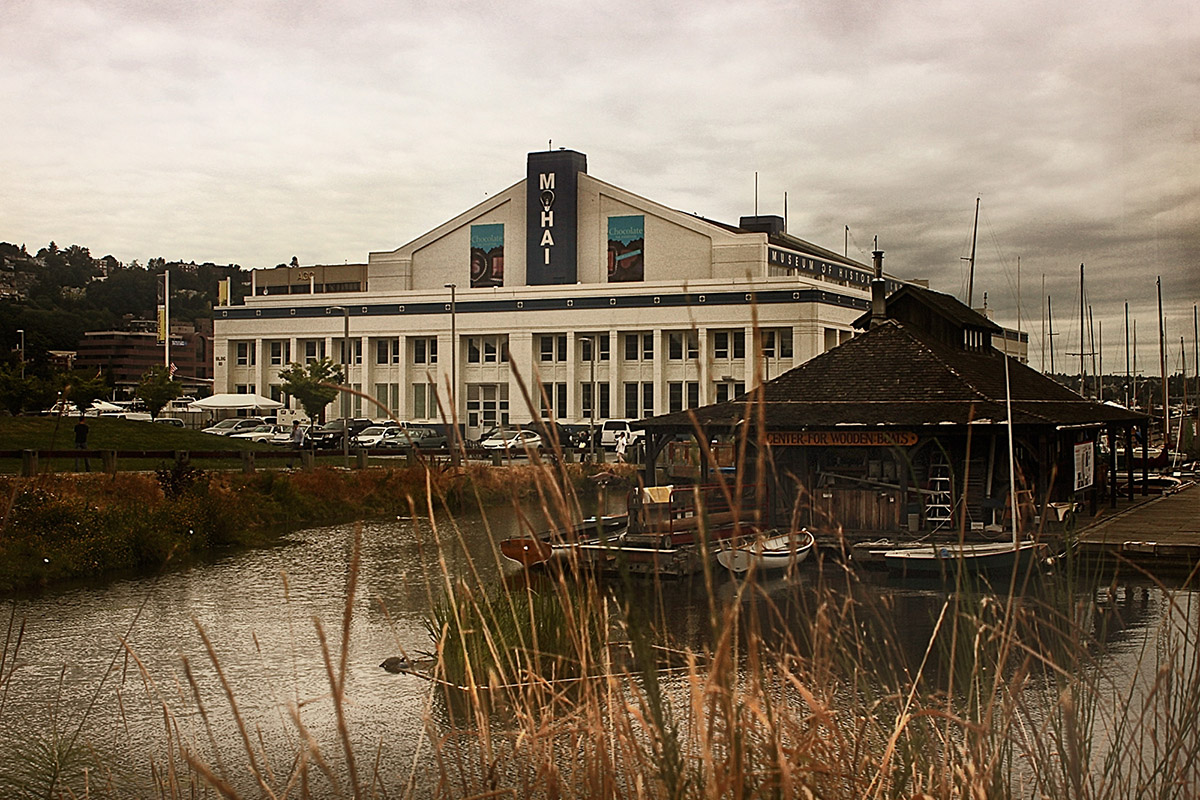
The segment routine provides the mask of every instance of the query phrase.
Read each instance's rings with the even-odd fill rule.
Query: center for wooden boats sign
[[[910,431],[812,431],[790,432],[775,431],[766,433],[767,443],[772,446],[878,446],[911,447],[918,443],[918,435]]]

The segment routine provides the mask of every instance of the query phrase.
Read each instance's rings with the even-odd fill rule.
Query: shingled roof
[[[886,298],[888,317],[904,317],[897,313],[897,308],[912,303],[924,306],[937,315],[958,326],[985,330],[995,333],[1001,333],[1003,328],[952,296],[913,284],[906,284]],[[869,311],[851,323],[853,327],[860,329],[869,328],[871,315]]]
[[[764,418],[768,430],[801,430],[806,428],[998,424],[1007,420],[1004,356],[992,347],[982,353],[953,348],[894,320],[886,320],[876,327],[774,379],[763,386]],[[1019,426],[1078,425],[1145,421],[1145,416],[1124,409],[1091,401],[1011,358],[1009,368],[1014,423]],[[732,401],[644,420],[645,429],[692,429],[692,414],[706,428],[726,429],[742,423],[746,413],[745,396]]]

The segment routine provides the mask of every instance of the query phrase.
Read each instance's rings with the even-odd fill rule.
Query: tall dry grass
[[[179,723],[180,692],[158,687],[148,669],[141,672],[146,693],[161,709],[165,753],[143,780],[158,797],[281,797],[794,798],[1192,798],[1200,795],[1200,617],[1192,594],[1151,586],[1169,604],[1162,623],[1148,636],[1131,669],[1115,670],[1104,656],[1114,615],[1108,586],[1072,584],[1076,576],[1059,577],[1028,587],[960,586],[883,591],[839,563],[819,561],[790,583],[752,574],[738,583],[705,567],[697,629],[682,642],[672,622],[678,591],[628,574],[602,576],[572,568],[489,584],[479,563],[451,571],[447,554],[464,546],[461,531],[434,511],[452,504],[432,473],[413,516],[423,518],[422,540],[443,557],[430,580],[430,663],[413,665],[429,679],[423,741],[408,765],[384,764],[379,747],[361,743],[388,736],[352,730],[346,686],[360,555],[356,545],[347,571],[344,614],[332,632],[315,620],[334,721],[332,739],[307,729],[297,706],[288,707],[295,734],[286,757],[268,756],[260,734],[246,724],[214,643],[203,639],[222,689],[220,705],[207,703],[189,666],[184,694],[199,711],[209,741],[190,738]],[[562,462],[536,463],[542,517],[553,520],[577,519],[584,499],[577,483],[564,479]],[[45,797],[120,795],[116,789],[80,785],[78,774],[55,771],[48,782],[26,781]],[[232,751],[214,740],[212,718],[233,720],[238,744]],[[19,636],[10,633],[0,661],[0,703],[5,684],[4,661],[19,648]]]

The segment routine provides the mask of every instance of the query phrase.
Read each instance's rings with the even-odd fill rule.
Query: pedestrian
[[[290,434],[290,440],[291,446],[294,452],[289,460],[288,467],[290,470],[293,465],[296,452],[300,451],[303,445],[304,439],[304,430],[300,425],[299,420],[293,420],[293,425]]]
[[[628,444],[628,432],[620,429],[615,436],[615,450],[618,462],[625,463],[625,455]]]
[[[90,463],[86,452],[89,432],[89,427],[86,422],[83,414],[80,414],[77,424],[74,426],[75,444],[76,451],[85,451],[82,456],[84,467],[84,471],[90,472]],[[75,459],[75,470],[79,471],[80,454],[77,452]]]

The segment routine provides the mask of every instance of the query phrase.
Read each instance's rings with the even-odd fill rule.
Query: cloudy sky
[[[985,290],[1000,322],[1016,323],[1019,257],[1021,308],[1034,366],[1041,366],[1042,278],[1053,303],[1057,366],[1079,347],[1079,264],[1086,264],[1087,300],[1103,333],[1105,369],[1124,368],[1124,302],[1138,324],[1139,366],[1158,372],[1155,278],[1162,277],[1173,371],[1185,336],[1191,373],[1193,305],[1200,301],[1200,5],[1184,0],[1138,2],[783,0],[436,2],[213,0],[206,2],[5,0],[0,22],[0,93],[6,104],[0,135],[0,239],[37,249],[52,240],[143,263],[151,257],[270,267],[296,256],[304,263],[365,262],[367,252],[397,247],[523,177],[526,153],[554,144],[587,153],[590,174],[670,206],[729,223],[754,211],[756,171],[759,213],[781,213],[787,192],[789,232],[841,252],[850,228],[850,254],[867,262],[876,235],[891,273],[964,297],[975,197],[981,197],[975,303]]]

